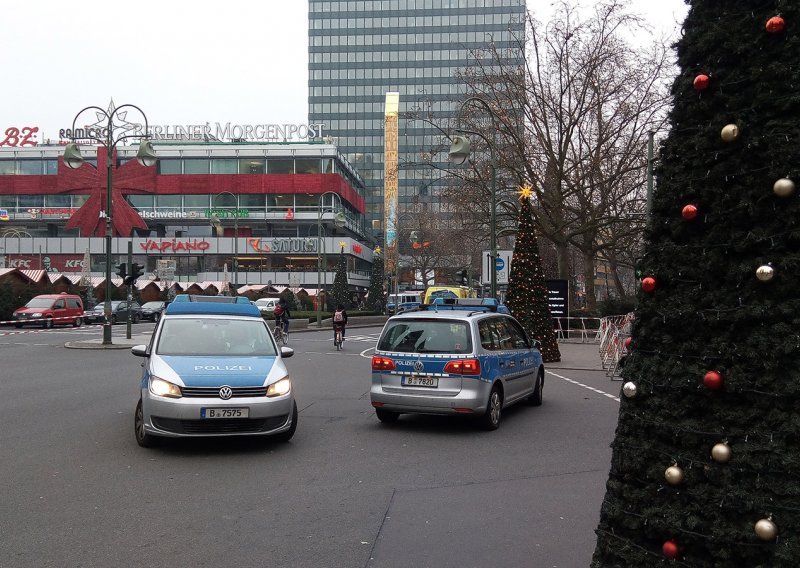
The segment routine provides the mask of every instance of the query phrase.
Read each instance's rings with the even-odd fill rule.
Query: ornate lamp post
[[[107,201],[106,205],[105,258],[106,269],[103,334],[103,345],[112,345],[111,298],[111,271],[112,265],[111,254],[113,230],[112,173],[113,152],[119,142],[127,139],[138,138],[140,143],[136,158],[141,165],[149,167],[155,164],[157,159],[152,143],[147,139],[148,125],[146,116],[140,108],[130,103],[115,107],[112,100],[107,110],[94,106],[87,107],[78,112],[72,123],[72,139],[75,140],[76,124],[80,116],[88,110],[94,110],[97,122],[93,124],[94,128],[84,128],[85,138],[97,142],[105,148],[107,165]],[[77,143],[71,142],[65,148],[63,159],[66,166],[72,169],[80,168],[84,161]],[[144,120],[144,128],[139,124],[126,122],[127,108],[132,108],[139,112]]]
[[[496,297],[497,287],[496,262],[497,254],[496,231],[496,172],[497,168],[496,157],[496,129],[492,128],[492,141],[489,141],[481,132],[457,129],[456,132],[478,136],[486,143],[490,150],[491,179],[490,196],[490,264],[489,268],[490,280],[490,294],[492,298]],[[457,164],[464,164],[470,155],[470,141],[464,136],[453,136],[449,156],[450,160]],[[459,107],[458,116],[469,102],[476,102],[485,108],[490,115],[494,116],[492,109],[487,102],[478,97],[470,97],[463,101]]]
[[[343,227],[346,223],[346,219],[341,210],[342,204],[340,195],[331,191],[327,191],[319,195],[317,243],[317,260],[318,276],[317,299],[317,326],[322,328],[321,301],[321,292],[322,282],[321,278],[322,262],[324,257],[326,272],[327,274],[327,260],[324,252],[324,247],[322,237],[322,223],[323,201],[324,197],[329,194],[334,196],[338,202],[338,207],[334,219],[334,224],[338,227]]]

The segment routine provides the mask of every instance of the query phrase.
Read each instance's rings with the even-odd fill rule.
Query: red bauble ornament
[[[676,559],[679,555],[680,550],[678,545],[676,541],[672,540],[668,540],[663,543],[662,547],[662,551],[665,557],[669,559]]]
[[[696,91],[703,91],[709,87],[710,81],[709,75],[701,74],[696,76],[693,82],[693,85]]]
[[[655,278],[651,277],[644,277],[641,282],[641,287],[644,292],[649,293],[653,292],[656,287],[656,282]]]
[[[766,22],[766,30],[770,33],[778,33],[783,31],[785,27],[785,21],[782,17],[778,16],[774,16]]]
[[[683,207],[682,212],[682,217],[686,220],[694,220],[697,216],[698,210],[696,206],[692,204],[688,204]]]
[[[626,349],[630,349],[630,348],[632,341],[632,337],[628,336],[624,341],[624,344],[626,348]]]
[[[722,389],[723,384],[723,380],[722,376],[719,372],[711,370],[707,372],[704,376],[703,380],[703,384],[710,390],[714,391]]]

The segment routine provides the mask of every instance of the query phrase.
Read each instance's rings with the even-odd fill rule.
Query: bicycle
[[[337,328],[335,332],[334,343],[335,346],[337,350],[341,350],[343,347],[343,336],[341,328]]]
[[[273,330],[273,335],[277,343],[283,343],[283,345],[288,344],[289,336],[288,332],[283,329],[283,321],[277,321]]]

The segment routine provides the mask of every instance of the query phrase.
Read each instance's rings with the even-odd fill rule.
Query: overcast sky
[[[0,18],[0,64],[1,74],[0,135],[9,127],[38,126],[46,138],[58,138],[58,129],[70,127],[77,111],[92,104],[105,108],[112,97],[117,105],[132,103],[144,109],[151,124],[190,124],[219,123],[248,124],[305,123],[307,119],[307,0],[239,0],[235,2],[206,2],[195,0],[142,0],[132,3],[86,0],[72,3],[52,0],[5,0]],[[684,0],[631,0],[632,9],[641,14],[661,33],[676,34],[687,10]],[[550,1],[527,0],[539,19],[547,19]]]

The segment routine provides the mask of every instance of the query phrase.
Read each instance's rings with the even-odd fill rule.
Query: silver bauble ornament
[[[733,124],[727,124],[721,131],[721,137],[723,141],[728,142],[733,142],[738,138],[739,134],[739,129],[737,125]]]
[[[720,442],[713,446],[711,451],[711,455],[714,460],[719,463],[725,463],[729,461],[732,456],[732,451],[730,447],[724,442]]]
[[[780,197],[787,197],[793,194],[795,190],[795,186],[794,182],[790,179],[786,178],[781,178],[776,181],[773,186],[773,190],[776,195]]]
[[[759,280],[763,282],[767,282],[773,279],[774,275],[774,269],[769,265],[761,265],[756,271],[756,275]]]
[[[675,486],[681,484],[685,478],[684,473],[682,469],[676,465],[673,465],[666,469],[665,474],[665,478],[667,482],[671,485]]]
[[[623,386],[623,393],[625,397],[630,398],[635,397],[637,393],[637,387],[635,383],[631,382],[626,382]]]
[[[769,518],[765,519],[761,519],[755,523],[754,530],[759,539],[766,541],[773,541],[778,535],[778,529],[775,523]]]

